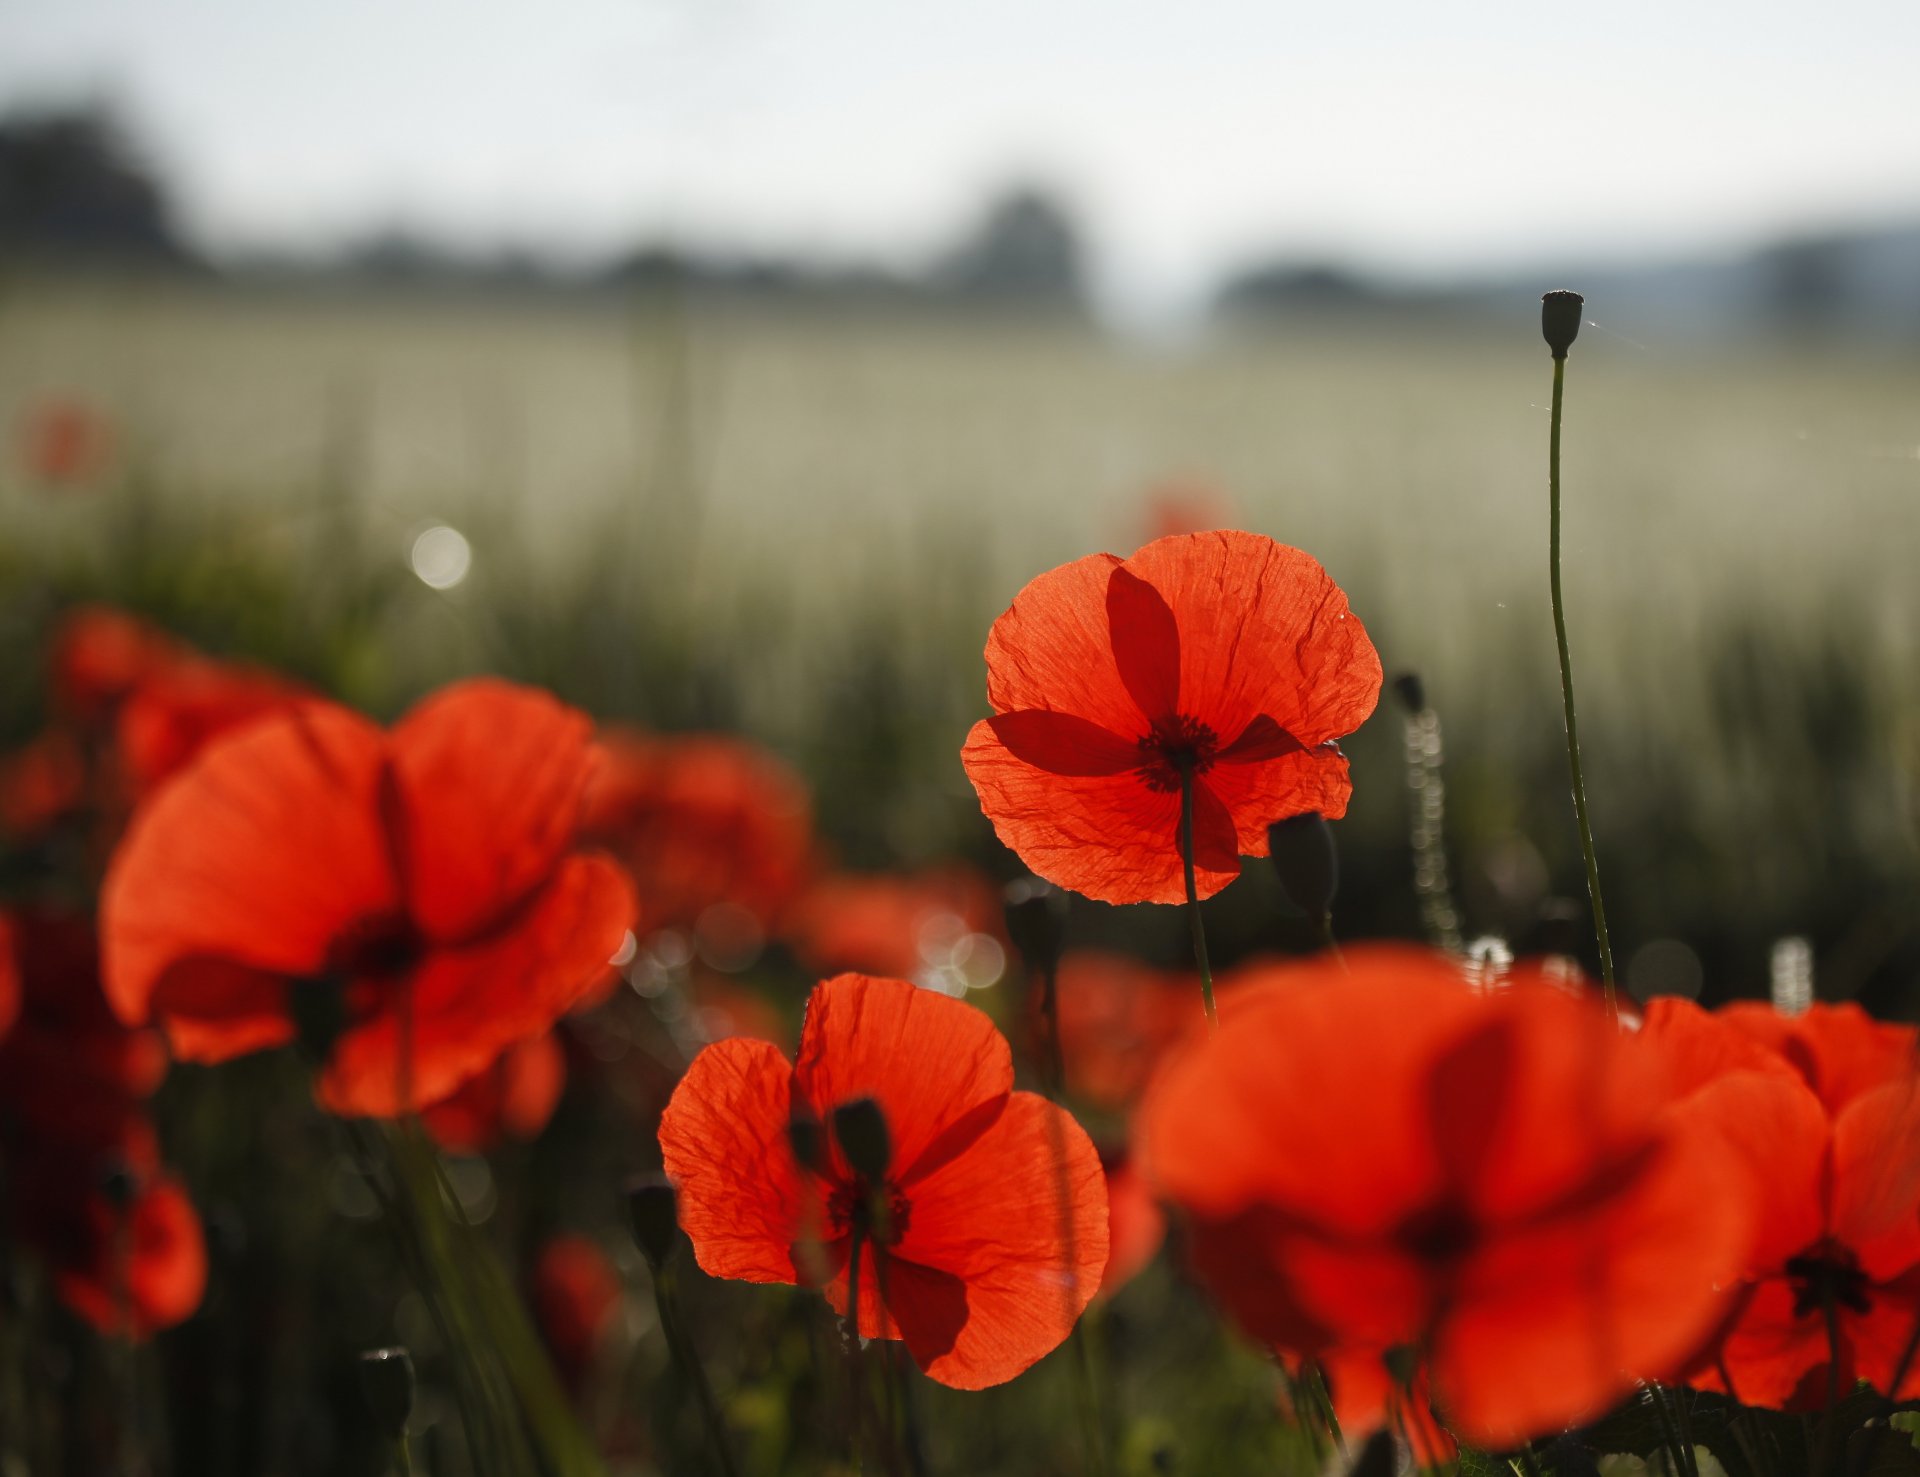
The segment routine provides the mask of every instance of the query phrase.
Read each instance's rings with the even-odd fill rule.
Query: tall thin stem
[[[1198,895],[1194,855],[1194,778],[1190,764],[1180,766],[1181,793],[1180,843],[1195,962],[1200,975],[1204,1007],[1210,1028],[1217,1030],[1218,1022],[1211,971]]]
[[[1584,785],[1564,602],[1561,567],[1561,444],[1565,358],[1557,355],[1553,361],[1550,437],[1550,553],[1551,598],[1560,670],[1570,775],[1601,966],[1604,995],[1609,1015],[1617,1019],[1615,972]]]

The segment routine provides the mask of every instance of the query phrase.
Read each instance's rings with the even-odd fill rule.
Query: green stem
[[[1204,1007],[1210,1028],[1217,1031],[1218,1022],[1211,971],[1198,895],[1194,855],[1194,779],[1190,765],[1181,765],[1181,799],[1180,842],[1195,961],[1201,980]]]
[[[737,1476],[718,1403],[706,1374],[679,1315],[672,1270],[663,1266],[654,1273],[656,1307],[669,1353],[686,1383],[691,1386],[701,1411],[709,1446],[716,1466],[725,1477]]]
[[[396,1440],[396,1467],[400,1477],[413,1477],[414,1470],[408,1441],[404,1433]]]
[[[1565,359],[1557,356],[1554,360],[1550,433],[1550,566],[1552,606],[1558,652],[1571,783],[1600,958],[1604,995],[1609,1015],[1618,1020],[1614,965],[1583,778],[1561,573],[1561,440]]]
[[[860,1280],[863,1234],[857,1219],[851,1231],[848,1270],[848,1318],[850,1326],[849,1360],[851,1404],[850,1429],[851,1455],[856,1472],[861,1469],[865,1439],[865,1412],[868,1393],[864,1373],[860,1327]]]

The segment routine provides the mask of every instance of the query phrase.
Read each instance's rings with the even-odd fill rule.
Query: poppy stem
[[[1559,662],[1570,777],[1601,966],[1604,996],[1609,1016],[1618,1021],[1614,966],[1582,770],[1561,571],[1561,446],[1565,359],[1563,351],[1554,356],[1550,427],[1549,467],[1550,479],[1550,571],[1551,599]]]
[[[865,1411],[868,1392],[864,1375],[860,1329],[860,1279],[863,1242],[863,1229],[857,1218],[851,1229],[848,1268],[848,1314],[849,1334],[848,1351],[851,1401],[849,1427],[851,1454],[856,1470],[861,1465],[865,1443]]]
[[[1198,896],[1194,852],[1194,833],[1195,785],[1191,766],[1183,763],[1180,767],[1181,796],[1180,843],[1195,962],[1200,976],[1204,1007],[1210,1028],[1217,1031],[1218,1020],[1202,915]]]
[[[701,1411],[708,1443],[716,1466],[724,1477],[736,1477],[737,1472],[725,1434],[724,1425],[714,1393],[679,1315],[675,1274],[671,1267],[663,1266],[655,1270],[653,1279],[657,1312],[670,1355],[687,1384],[691,1386]]]
[[[414,1470],[408,1441],[404,1433],[395,1442],[395,1464],[399,1477],[413,1477]]]

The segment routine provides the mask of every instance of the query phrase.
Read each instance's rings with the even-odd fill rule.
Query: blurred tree
[[[79,252],[152,257],[179,262],[188,256],[174,231],[166,190],[137,156],[120,121],[108,110],[92,105],[60,111],[16,114],[0,121],[0,252]]]
[[[934,276],[953,293],[1030,305],[1049,304],[1079,309],[1084,306],[1084,248],[1081,232],[1066,207],[1041,189],[1025,185],[1009,190],[990,204],[980,224]]]

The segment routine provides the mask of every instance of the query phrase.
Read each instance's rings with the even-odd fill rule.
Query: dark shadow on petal
[[[1044,710],[1022,710],[994,716],[986,721],[998,739],[1017,759],[1053,774],[1068,776],[1113,776],[1138,768],[1146,759],[1137,743],[1081,717]]]
[[[1118,565],[1111,572],[1106,599],[1109,635],[1121,680],[1148,722],[1174,716],[1179,710],[1181,665],[1178,629],[1173,612],[1155,587]]]
[[[888,1311],[915,1360],[923,1368],[952,1349],[969,1318],[966,1286],[961,1277],[894,1257],[886,1267]]]
[[[1239,866],[1238,832],[1232,816],[1225,805],[1209,788],[1203,779],[1194,781],[1194,861],[1197,868],[1218,872],[1236,872]],[[1174,840],[1176,848],[1180,845],[1177,819]]]
[[[1251,721],[1235,740],[1215,756],[1217,763],[1250,763],[1263,761],[1302,751],[1305,747],[1269,715],[1259,714]]]
[[[1447,1052],[1430,1071],[1427,1084],[1428,1114],[1441,1164],[1450,1187],[1470,1194],[1511,1106],[1516,1047],[1511,1022],[1497,1018],[1488,1021]]]
[[[904,1189],[949,1163],[973,1144],[1004,1112],[1010,1097],[1009,1092],[982,1102],[946,1126],[922,1151],[911,1166],[899,1175],[898,1182]]]

